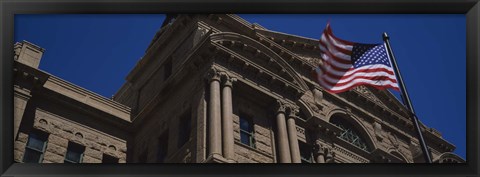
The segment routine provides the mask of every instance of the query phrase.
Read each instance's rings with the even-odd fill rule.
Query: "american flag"
[[[349,90],[354,87],[362,85],[369,85],[379,89],[392,88],[399,91],[399,88],[397,82],[386,48],[384,44],[364,44],[347,41],[337,38],[333,34],[329,24],[328,23],[325,30],[324,30],[320,39],[320,46],[322,62],[315,70],[314,74],[318,83],[328,91],[334,93],[339,93]]]

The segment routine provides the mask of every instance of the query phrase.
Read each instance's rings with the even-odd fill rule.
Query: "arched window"
[[[334,124],[343,130],[341,134],[338,137],[342,139],[359,148],[368,152],[370,152],[371,148],[370,148],[365,140],[361,135],[354,127],[353,125],[348,122],[344,120],[344,118],[337,116],[335,116],[330,119],[330,123]]]

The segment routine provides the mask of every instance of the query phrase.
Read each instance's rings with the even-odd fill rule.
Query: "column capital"
[[[297,106],[293,105],[289,105],[288,107],[289,113],[289,117],[297,117],[297,116],[299,112],[299,108]]]
[[[216,81],[220,81],[221,75],[220,73],[216,68],[212,67],[212,69],[211,67],[207,73],[206,78],[206,80],[207,78],[209,82]]]
[[[284,101],[278,100],[277,99],[276,108],[277,113],[285,113],[286,111],[287,106],[286,103],[282,102]]]
[[[237,78],[231,76],[227,73],[225,72],[221,72],[220,74],[221,76],[222,81],[223,79],[223,85],[225,86],[232,87],[233,83],[237,81]]]
[[[316,155],[325,155],[325,152],[327,148],[324,144],[318,141],[317,140],[314,146],[314,151]]]

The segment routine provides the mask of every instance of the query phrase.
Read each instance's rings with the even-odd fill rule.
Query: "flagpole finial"
[[[383,34],[384,35],[382,35],[384,40],[388,40],[389,38],[389,37],[385,31]]]

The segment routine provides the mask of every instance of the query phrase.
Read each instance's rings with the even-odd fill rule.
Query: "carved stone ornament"
[[[382,125],[380,123],[376,122],[373,123],[374,132],[378,141],[382,141],[383,139],[382,133],[383,135]]]
[[[314,99],[314,103],[318,106],[322,106],[321,105],[323,98],[323,94],[320,90],[316,89],[313,89],[312,91]]]
[[[299,108],[293,105],[289,105],[288,108],[290,110],[289,113],[289,117],[297,117],[297,116],[299,112]]]
[[[398,149],[399,145],[398,139],[396,135],[391,133],[390,131],[388,134],[388,138],[390,142],[390,143],[394,148]]]
[[[325,162],[328,163],[332,163],[334,162],[335,154],[335,153],[332,148],[328,147],[330,148],[326,148],[325,153],[326,154],[325,158]]]
[[[231,77],[230,75],[225,72],[221,72],[221,74],[220,72],[221,78],[225,87],[226,86],[232,87],[233,83],[237,81],[238,80],[234,77]]]
[[[280,113],[285,113],[286,109],[286,104],[283,102],[279,100],[277,100],[277,112]]]
[[[325,144],[324,146],[321,142],[317,141],[314,146],[314,151],[316,156],[320,155],[324,155],[326,153],[326,149]]]
[[[220,81],[220,77],[221,77],[220,73],[216,68],[212,68],[208,71],[207,76],[207,80],[208,78],[210,82],[216,80],[216,81]]]
[[[368,98],[372,100],[377,103],[384,104],[369,90],[368,89],[366,86],[359,86],[352,89],[358,92]]]

